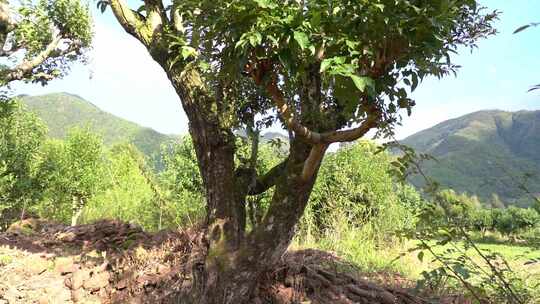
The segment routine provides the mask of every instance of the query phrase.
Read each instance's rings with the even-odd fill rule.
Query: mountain
[[[48,127],[50,137],[64,139],[69,129],[75,126],[89,126],[93,131],[102,135],[106,145],[110,146],[119,143],[129,142],[133,144],[142,152],[159,165],[159,155],[161,144],[173,138],[172,136],[165,135],[151,129],[147,128],[105,112],[94,105],[90,102],[76,95],[65,93],[56,93],[47,95],[33,96],[20,96],[21,100],[26,107],[40,117]]]
[[[536,194],[540,193],[540,111],[529,111],[509,112],[494,110],[476,112],[454,119],[443,122],[433,127],[415,134],[400,142],[413,148],[419,153],[425,153],[435,157],[437,161],[426,161],[422,166],[425,173],[440,183],[442,187],[477,195],[485,201],[489,202],[493,194],[497,194],[503,201],[520,205],[528,205],[532,200],[527,191]],[[422,178],[415,176],[411,181],[419,187],[423,182]]]

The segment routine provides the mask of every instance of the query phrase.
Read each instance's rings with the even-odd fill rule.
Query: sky
[[[462,66],[456,77],[449,76],[440,80],[429,78],[423,81],[412,95],[417,104],[411,117],[404,117],[403,125],[396,128],[396,138],[400,139],[449,119],[479,110],[496,109],[511,111],[540,109],[540,91],[526,92],[531,86],[540,83],[540,27],[532,28],[515,35],[513,31],[520,26],[532,22],[540,22],[540,0],[483,0],[482,5],[503,12],[496,24],[499,33],[495,36],[480,42],[476,50],[463,49],[453,61]],[[45,87],[33,84],[18,84],[13,87],[16,94],[36,95],[57,92],[66,92],[80,96],[106,111],[115,115],[167,134],[182,134],[187,132],[187,119],[182,109],[179,99],[161,68],[151,59],[146,50],[140,43],[123,31],[109,10],[103,14],[93,8],[95,26],[94,48],[89,52],[90,60],[88,65],[76,64],[66,78],[52,81]],[[135,4],[139,1],[128,1]],[[94,1],[89,4],[94,7]]]

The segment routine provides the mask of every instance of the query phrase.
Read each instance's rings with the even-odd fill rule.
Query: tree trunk
[[[284,255],[293,238],[296,226],[307,204],[313,185],[314,179],[307,181],[301,180],[302,171],[304,162],[309,154],[310,146],[293,141],[291,149],[291,154],[285,171],[277,183],[270,208],[260,224],[256,229],[246,236],[238,249],[230,251],[223,251],[219,244],[210,240],[210,246],[205,265],[205,291],[206,303],[234,304],[239,303],[252,303],[252,299],[257,296],[256,291],[259,278],[280,262],[280,258]],[[214,237],[211,231],[210,238]]]
[[[295,140],[291,141],[290,154],[285,169],[277,181],[271,205],[259,226],[249,234],[245,233],[246,217],[246,208],[245,204],[248,184],[241,178],[237,177],[234,161],[235,151],[235,139],[228,116],[236,113],[229,111],[227,103],[222,100],[222,92],[208,92],[206,86],[201,77],[196,71],[190,70],[175,71],[167,68],[171,65],[167,62],[162,64],[181,101],[189,120],[189,130],[193,141],[206,194],[206,228],[203,252],[191,253],[193,283],[189,294],[178,295],[180,303],[217,304],[234,304],[251,303],[260,276],[277,264],[287,249],[294,235],[296,225],[304,211],[313,186],[314,178],[306,181],[302,177],[302,170],[311,150],[311,145]]]
[[[75,195],[73,196],[72,197],[72,211],[71,226],[76,226],[81,215],[83,211],[83,199]]]

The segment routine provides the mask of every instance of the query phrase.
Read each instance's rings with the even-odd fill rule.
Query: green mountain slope
[[[102,134],[105,144],[110,146],[118,143],[129,142],[133,144],[142,152],[155,162],[159,163],[159,153],[161,144],[173,137],[165,135],[148,128],[142,127],[137,124],[118,117],[103,111],[91,103],[78,96],[66,93],[55,93],[38,96],[21,96],[21,100],[29,110],[37,114],[45,123],[48,127],[50,136],[54,138],[64,138],[69,129],[76,126],[89,126],[93,131]]]
[[[417,152],[426,153],[435,157],[438,161],[430,161],[423,164],[424,171],[446,188],[451,188],[457,191],[475,194],[487,201],[491,198],[492,194],[498,194],[504,201],[524,205],[530,201],[530,197],[522,187],[524,185],[531,193],[540,193],[540,111],[530,111],[508,112],[491,110],[477,112],[443,122],[429,129],[417,133],[405,139],[401,143],[415,148]],[[413,177],[412,182],[419,187],[423,181],[420,177]]]

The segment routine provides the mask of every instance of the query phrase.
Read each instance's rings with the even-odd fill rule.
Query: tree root
[[[280,268],[272,273],[272,278],[267,278],[269,285],[262,284],[260,293],[255,301],[261,303],[274,303],[278,304],[299,303],[306,301],[315,304],[320,303],[353,304],[351,303],[368,304],[423,304],[428,302],[405,290],[395,287],[383,287],[355,277],[343,270],[344,262],[328,253],[314,250],[305,250],[287,253]]]

